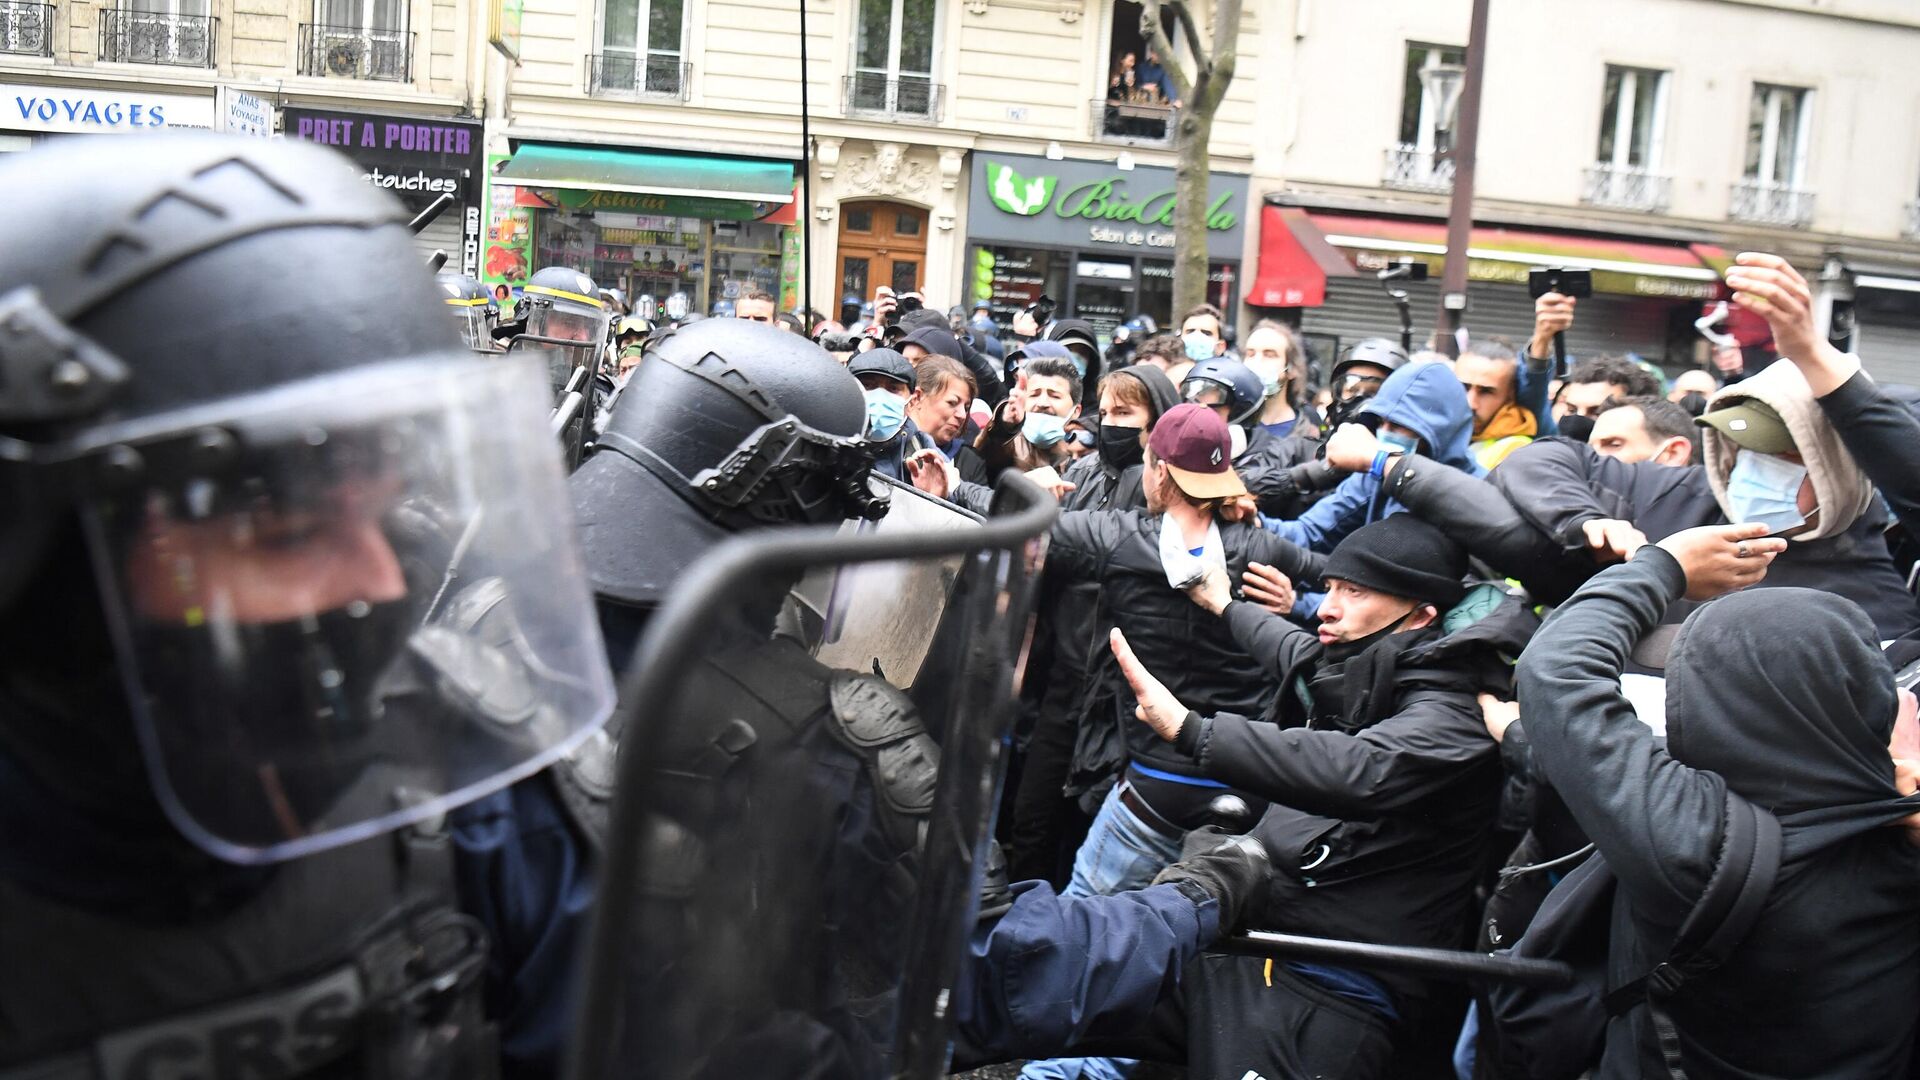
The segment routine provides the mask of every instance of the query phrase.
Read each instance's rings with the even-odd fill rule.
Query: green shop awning
[[[528,187],[613,192],[674,197],[785,204],[793,202],[793,167],[790,163],[760,159],[703,158],[613,149],[529,144],[518,149],[495,176],[495,182]]]

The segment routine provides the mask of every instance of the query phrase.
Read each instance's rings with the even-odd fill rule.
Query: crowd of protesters
[[[1577,318],[1575,299],[1548,293],[1521,344],[1476,337],[1455,359],[1370,338],[1345,351],[1319,388],[1300,334],[1263,320],[1230,349],[1220,311],[1196,307],[1174,332],[1124,335],[1104,352],[1087,323],[1022,314],[1007,337],[981,312],[894,311],[883,295],[863,333],[834,340],[864,384],[885,470],[935,495],[978,508],[1002,469],[1024,470],[1060,498],[1022,695],[1021,737],[998,826],[1014,878],[1050,881],[1067,895],[1115,894],[1146,886],[1197,830],[1218,826],[1216,796],[1239,795],[1273,868],[1242,926],[1393,945],[1512,950],[1558,882],[1608,875],[1597,981],[1614,992],[1672,959],[1694,978],[1594,1013],[1549,1000],[1547,1035],[1528,1027],[1525,1003],[1393,972],[1210,954],[1188,973],[1150,1034],[1088,1048],[1108,1055],[1028,1063],[1025,1077],[1124,1077],[1141,1057],[1185,1063],[1195,1076],[1558,1076],[1541,1044],[1572,1060],[1565,1075],[1636,1076],[1685,1060],[1689,1075],[1904,1076],[1920,987],[1920,896],[1908,886],[1920,855],[1901,826],[1914,808],[1914,700],[1893,674],[1920,655],[1920,621],[1901,535],[1920,520],[1920,421],[1816,333],[1808,284],[1784,259],[1749,253],[1726,276],[1734,303],[1771,324],[1777,358],[1724,357],[1674,377],[1634,357],[1587,356],[1556,372],[1551,342]],[[1690,921],[1728,862],[1766,864],[1732,939],[1703,948]],[[1735,811],[1764,821],[1755,857]]]

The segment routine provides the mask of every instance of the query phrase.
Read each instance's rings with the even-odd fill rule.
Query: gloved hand
[[[1347,473],[1328,464],[1323,457],[1292,466],[1288,471],[1297,491],[1304,493],[1330,489],[1338,485],[1346,477]]]
[[[1221,905],[1220,929],[1223,934],[1236,926],[1242,913],[1267,882],[1270,864],[1264,845],[1252,837],[1227,833],[1210,826],[1191,832],[1183,843],[1183,860],[1162,870],[1154,879],[1153,884],[1171,883],[1191,889],[1196,887]]]

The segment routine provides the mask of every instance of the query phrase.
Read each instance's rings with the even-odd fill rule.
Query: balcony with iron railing
[[[1168,104],[1100,99],[1090,102],[1091,138],[1095,141],[1140,146],[1172,146],[1175,134],[1174,109]]]
[[[167,65],[202,68],[215,67],[215,47],[219,21],[216,17],[106,9],[99,11],[100,25],[99,58],[103,61]]]
[[[843,84],[843,111],[844,115],[916,120],[937,124],[942,118],[945,86],[923,76],[905,76],[890,78],[883,73],[858,72],[845,77]]]
[[[336,25],[304,24],[299,29],[299,75],[399,82],[412,82],[411,65],[415,34],[407,31]]]
[[[1383,186],[1403,190],[1440,193],[1446,193],[1452,190],[1454,171],[1453,161],[1431,150],[1423,150],[1413,144],[1397,143],[1386,150]]]
[[[611,52],[587,55],[585,59],[586,92],[590,97],[641,98],[685,101],[690,93],[691,64],[674,57],[638,56],[632,53]]]
[[[1788,184],[1754,179],[1744,179],[1732,184],[1729,217],[1734,220],[1754,224],[1803,228],[1810,224],[1814,215],[1815,193]]]
[[[54,6],[43,3],[24,3],[13,0],[0,0],[0,55],[52,57]]]
[[[1588,166],[1584,171],[1581,202],[1598,207],[1661,213],[1671,205],[1672,177],[1652,172],[1642,168],[1601,162]]]

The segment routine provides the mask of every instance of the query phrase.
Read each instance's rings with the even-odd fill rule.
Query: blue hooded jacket
[[[1412,365],[1396,371],[1384,381],[1379,392],[1360,412],[1406,428],[1420,435],[1422,455],[1476,476],[1485,474],[1469,449],[1474,417],[1458,377],[1443,364],[1430,362]],[[1341,540],[1363,525],[1405,509],[1395,500],[1387,499],[1379,506],[1380,482],[1365,472],[1353,474],[1295,521],[1262,517],[1263,526],[1282,537],[1320,553],[1330,553]]]

